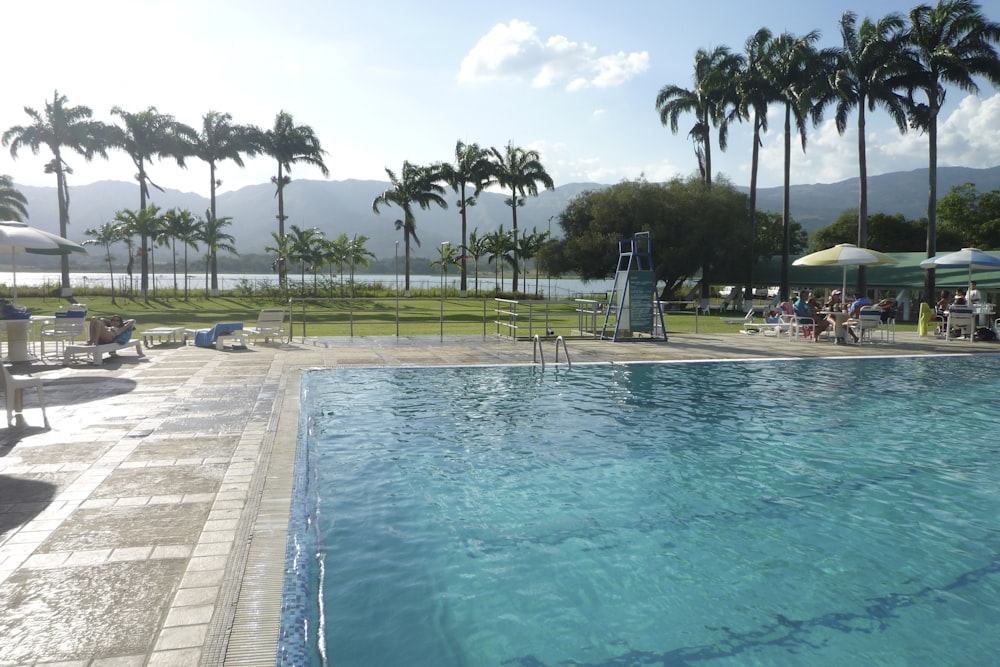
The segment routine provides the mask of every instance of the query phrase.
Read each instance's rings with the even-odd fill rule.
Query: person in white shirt
[[[977,287],[976,281],[970,281],[969,288],[966,294],[966,301],[969,305],[974,306],[978,304],[981,300],[981,295]]]

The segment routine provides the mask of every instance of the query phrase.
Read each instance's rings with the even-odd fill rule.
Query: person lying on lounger
[[[115,315],[109,318],[99,317],[92,318],[90,322],[88,345],[94,345],[105,344],[114,342],[125,333],[131,331],[135,326],[135,319],[124,320],[120,315]]]

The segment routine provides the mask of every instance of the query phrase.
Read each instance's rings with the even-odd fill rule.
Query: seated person
[[[884,324],[890,319],[895,319],[896,315],[896,304],[895,300],[888,298],[880,300],[877,305],[881,310],[881,320]]]
[[[820,334],[829,329],[831,325],[827,319],[821,317],[820,312],[823,308],[814,294],[808,299],[807,304],[810,310],[813,314],[812,316],[815,322],[815,326],[813,329],[813,340],[818,341]]]
[[[793,305],[793,312],[797,318],[804,318],[811,321],[807,324],[806,331],[806,335],[812,334],[814,341],[818,338],[817,329],[821,321],[818,315],[810,305],[809,293],[803,290]]]
[[[836,289],[831,292],[830,298],[824,305],[824,309],[830,311],[839,311],[843,309],[842,298],[842,290]]]
[[[951,296],[948,290],[941,290],[940,297],[935,307],[934,312],[934,320],[937,324],[936,333],[941,334],[944,332],[945,322],[948,310],[951,304]]]
[[[967,304],[965,293],[960,290],[956,294],[951,305],[956,306],[960,306],[965,307]]]
[[[874,305],[870,298],[863,296],[857,298],[849,304],[848,309],[849,316],[852,318],[856,318],[862,307]]]
[[[115,315],[109,318],[99,317],[92,318],[90,322],[89,331],[88,345],[97,345],[115,342],[122,335],[133,330],[135,326],[135,319],[124,320],[120,315]]]

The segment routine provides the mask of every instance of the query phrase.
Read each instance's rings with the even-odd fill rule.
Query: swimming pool
[[[292,516],[279,663],[353,665],[692,665],[990,664],[1000,648],[1000,451],[993,397],[1000,393],[998,356],[594,366],[544,370],[521,367],[310,371],[303,380],[296,506]]]

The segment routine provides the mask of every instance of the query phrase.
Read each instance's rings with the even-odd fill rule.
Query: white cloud
[[[529,23],[513,19],[508,25],[498,24],[482,37],[462,61],[458,76],[460,83],[471,83],[501,79],[519,80],[530,79],[532,87],[543,88],[565,83],[565,89],[572,93],[591,86],[601,88],[621,85],[649,68],[649,55],[647,51],[598,56],[596,48],[588,44],[575,42],[561,35],[552,36],[544,41],[538,37],[536,28]]]

